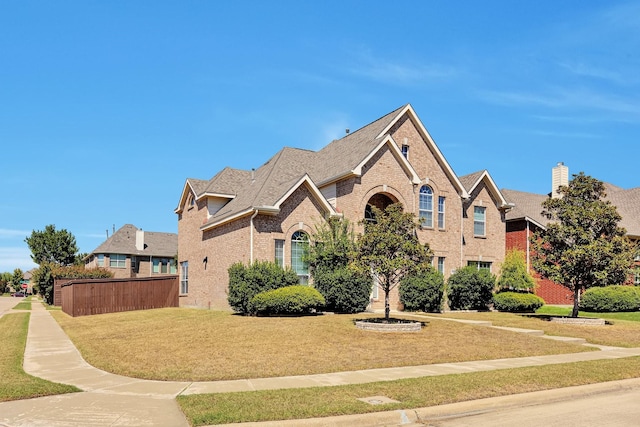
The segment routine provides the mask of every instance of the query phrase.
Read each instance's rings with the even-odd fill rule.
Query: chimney
[[[556,198],[560,197],[560,193],[558,193],[558,188],[561,186],[569,186],[568,174],[569,176],[568,167],[562,162],[558,162],[556,166],[552,168],[552,198]]]
[[[140,251],[144,250],[145,246],[144,241],[144,231],[141,229],[137,229],[136,232],[136,249]]]

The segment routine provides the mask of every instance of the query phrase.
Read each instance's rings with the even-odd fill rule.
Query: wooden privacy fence
[[[61,285],[61,300],[62,310],[73,317],[87,315],[168,307],[178,307],[179,284],[177,275],[170,276],[118,279],[73,279]]]

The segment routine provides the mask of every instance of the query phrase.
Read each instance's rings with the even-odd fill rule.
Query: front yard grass
[[[227,423],[269,421],[333,416],[425,407],[469,400],[625,379],[638,377],[640,372],[640,357],[594,361],[473,373],[411,379],[355,385],[318,388],[258,391],[233,393],[178,396],[177,401],[192,426]],[[370,396],[385,396],[400,402],[391,404],[371,405],[356,399]]]
[[[6,401],[81,391],[75,387],[51,382],[26,374],[23,369],[23,363],[30,313],[4,314],[0,319],[0,366],[0,401]]]
[[[131,377],[165,380],[203,381],[300,375],[379,368],[578,352],[594,350],[578,345],[553,341],[512,332],[442,320],[430,320],[420,333],[379,333],[356,329],[352,321],[368,315],[330,315],[303,317],[244,317],[225,312],[178,308],[106,314],[73,318],[60,311],[51,312],[90,364],[107,371]]]
[[[429,314],[430,317],[437,318],[446,317],[450,318],[489,321],[495,326],[502,326],[542,330],[548,335],[584,338],[590,343],[601,345],[624,347],[640,347],[640,322],[626,319],[634,319],[634,316],[629,316],[625,313],[587,313],[591,317],[598,317],[607,319],[610,324],[602,326],[569,325],[551,322],[547,320],[548,315],[565,315],[562,308],[552,307],[548,309],[540,311],[533,315],[496,312],[448,312],[441,314]],[[582,318],[586,313],[580,312]]]

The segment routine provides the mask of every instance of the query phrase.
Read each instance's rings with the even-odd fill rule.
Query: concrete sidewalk
[[[0,425],[17,426],[45,425],[50,426],[141,426],[145,425],[164,426],[188,426],[187,422],[174,399],[178,394],[217,393],[357,384],[398,379],[463,373],[604,359],[613,359],[640,355],[640,348],[621,348],[603,347],[598,351],[569,354],[440,364],[398,368],[389,368],[310,375],[228,381],[190,382],[155,381],[130,378],[105,372],[88,364],[47,310],[39,302],[33,302],[23,368],[29,374],[52,381],[76,386],[85,392],[80,393],[0,403]],[[539,331],[513,330],[517,332],[538,334]]]

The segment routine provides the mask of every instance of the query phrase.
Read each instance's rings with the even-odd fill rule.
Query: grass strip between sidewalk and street
[[[178,396],[177,401],[192,426],[247,422],[272,421],[359,414],[402,409],[411,409],[485,398],[640,377],[640,357],[623,358],[492,371],[419,378],[365,384],[317,388],[273,390],[217,394],[209,394]],[[381,395],[399,401],[395,403],[372,405],[356,399]]]
[[[30,313],[4,314],[0,319],[0,366],[0,402],[67,393],[80,391],[77,387],[55,383],[29,375],[23,371],[23,363],[29,323]]]
[[[17,305],[12,308],[15,310],[31,310],[31,301],[22,301],[17,304]]]

